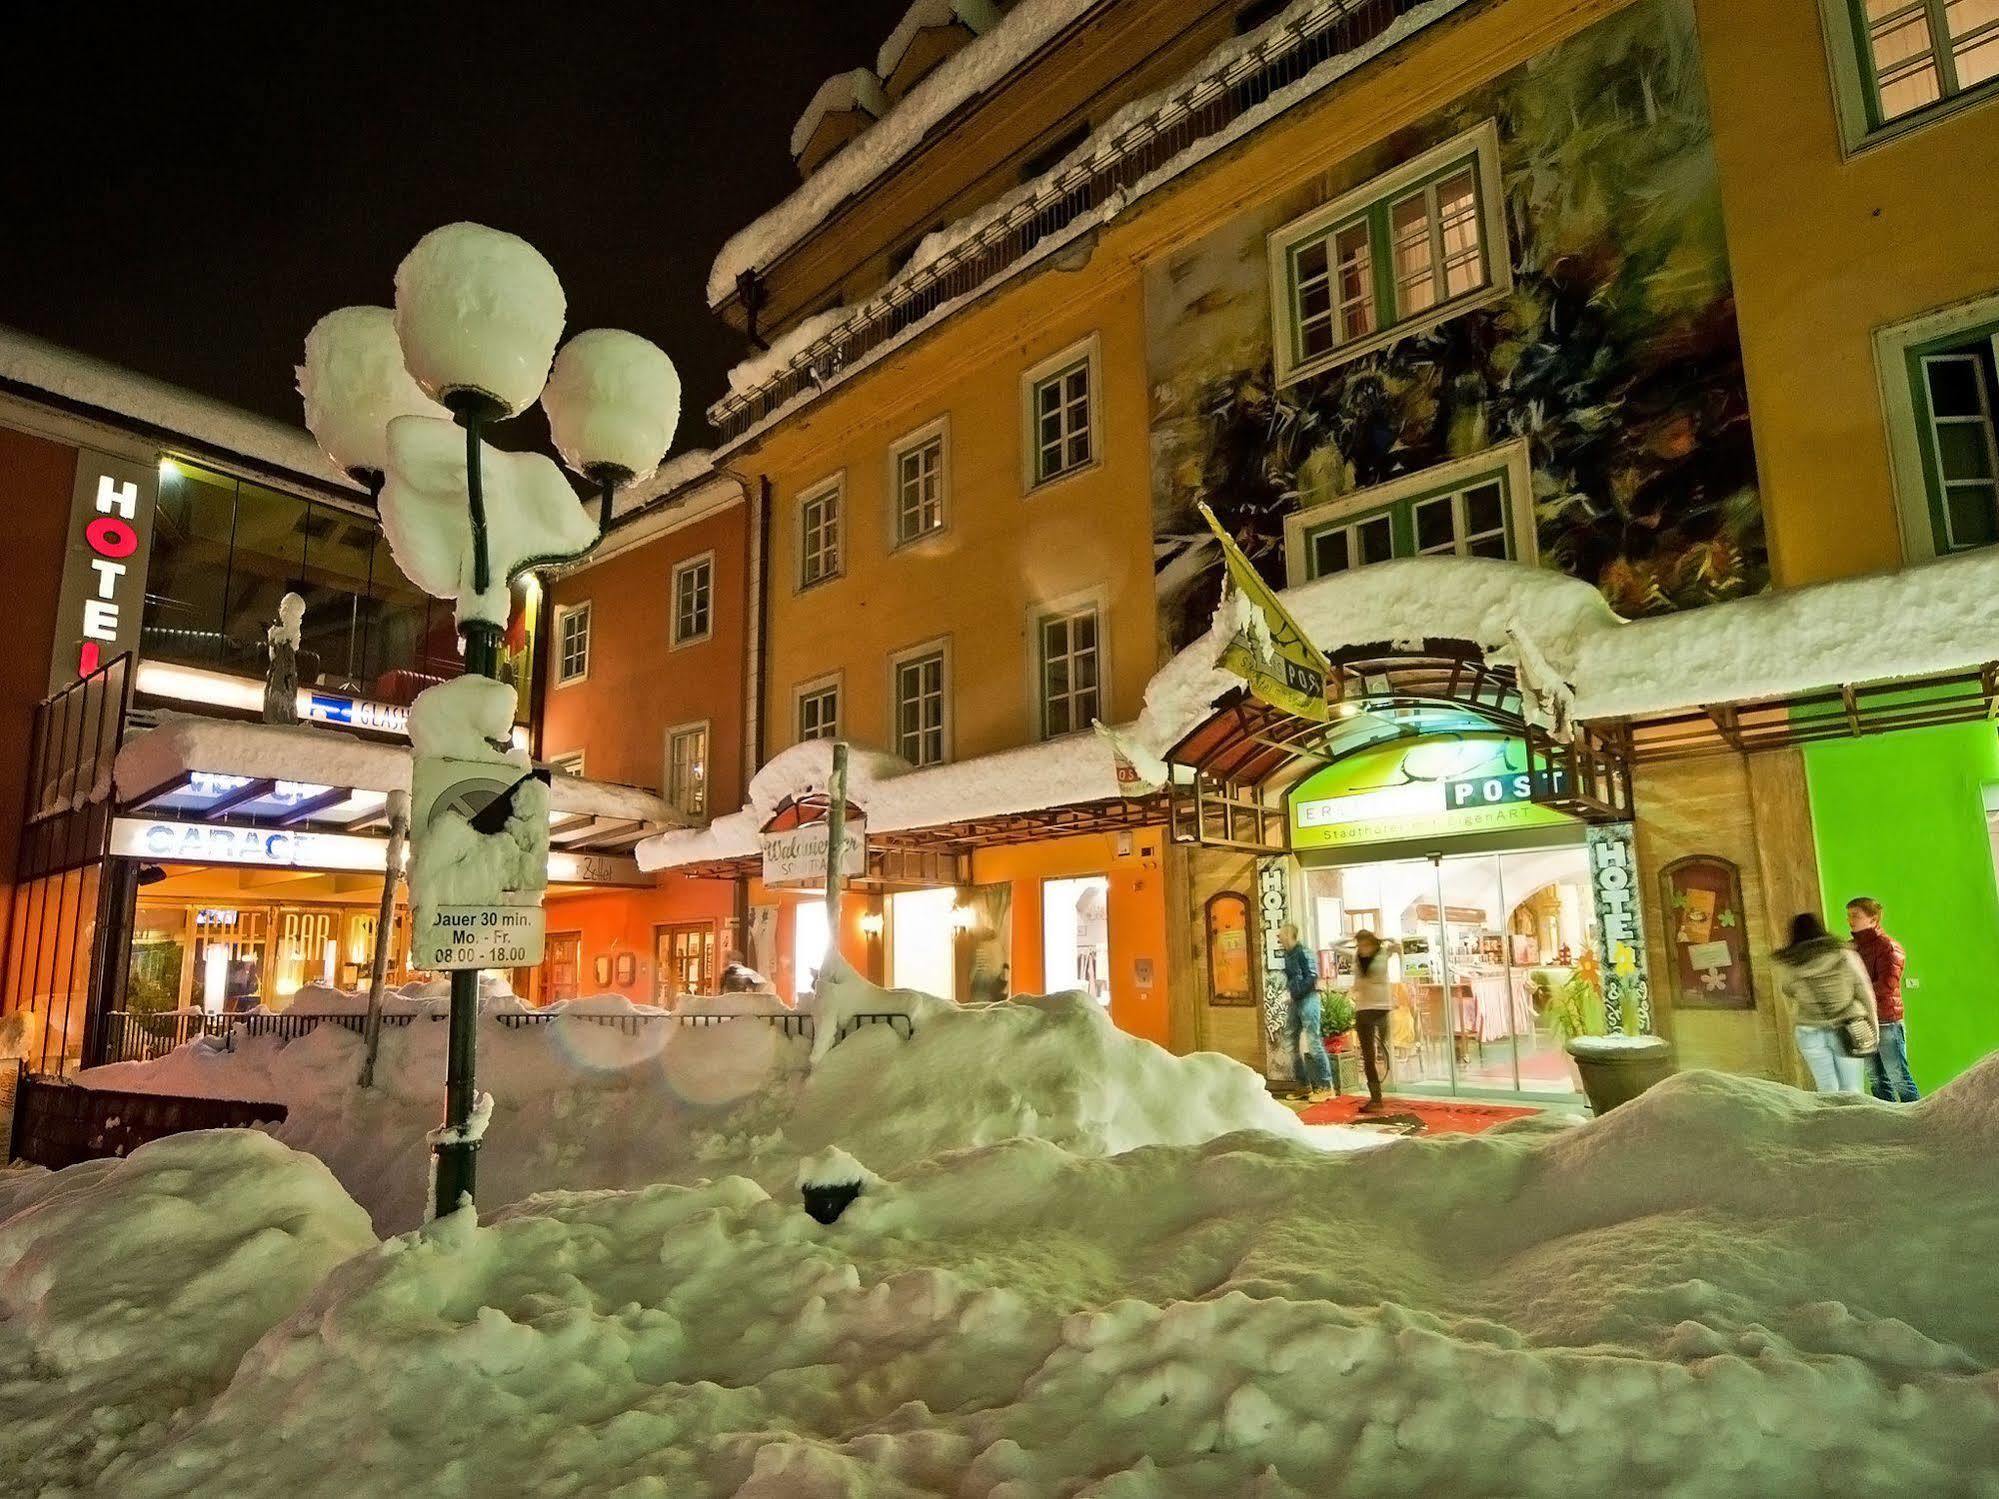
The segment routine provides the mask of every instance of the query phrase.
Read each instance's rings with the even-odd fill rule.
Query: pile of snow
[[[40,1372],[31,1399],[74,1402],[79,1475],[132,1498],[478,1492],[879,1499],[1259,1495],[1835,1495],[1868,1490],[1990,1496],[1999,1449],[1999,1260],[1965,1250],[1999,1233],[1989,1163],[1999,1146],[1999,1060],[1912,1107],[1804,1094],[1761,1080],[1689,1073],[1583,1128],[1413,1140],[1340,1156],[1256,1132],[1099,1158],[1019,1139],[886,1170],[853,1147],[816,1154],[775,1189],[738,1176],[630,1192],[549,1194],[474,1226],[464,1215],[358,1255],[250,1350],[219,1397],[200,1387],[162,1396],[143,1357],[111,1399]],[[188,1263],[155,1235],[110,1270],[169,1292]],[[801,1211],[798,1180],[859,1179],[861,1196],[829,1227]],[[253,1286],[261,1265],[208,1259],[213,1283]],[[187,1407],[172,1433],[130,1418],[169,1397]],[[120,1331],[119,1352],[152,1346],[148,1334]]]
[[[22,1171],[0,1174],[0,1385],[6,1389],[7,1417],[0,1425],[0,1468],[9,1493],[75,1494],[102,1471],[164,1442],[187,1407],[200,1407],[226,1387],[253,1343],[295,1311],[336,1266],[376,1244],[367,1217],[319,1162],[254,1131],[224,1130],[169,1137],[136,1151],[129,1159],[92,1161],[57,1173]]]
[[[714,1025],[688,1025],[613,995],[555,1007],[552,1022],[512,1028],[501,1021],[509,1002],[486,1007],[478,1033],[478,1083],[497,1099],[480,1158],[480,1200],[498,1204],[556,1188],[634,1187],[734,1171],[775,1190],[793,1178],[799,1157],[841,1143],[886,1173],[933,1154],[1023,1135],[1089,1154],[1195,1141],[1250,1128],[1302,1140],[1309,1135],[1248,1068],[1215,1054],[1183,1058],[1115,1029],[1099,1005],[1072,995],[965,1012],[929,996],[881,990],[845,970],[822,985],[818,1055],[766,1018],[788,1013],[769,996],[723,996],[689,1008],[741,1017]],[[374,1089],[356,1089],[362,1039],[342,1026],[320,1026],[298,1040],[247,1034],[190,1042],[160,1060],[90,1069],[78,1078],[85,1086],[284,1103],[289,1115],[273,1134],[322,1158],[385,1232],[420,1223],[428,1174],[423,1136],[440,1118],[448,1026],[421,1021],[384,1030]],[[832,1047],[843,1019],[860,1012],[916,1014],[915,1029],[868,1024]],[[1324,1148],[1379,1144],[1374,1134],[1310,1132]],[[630,1028],[592,1021],[603,1014],[657,1016]],[[301,990],[300,1011],[318,1011],[327,993]],[[419,1000],[399,1012],[436,1013]]]
[[[1028,1137],[1085,1155],[1117,1154],[1143,1145],[1196,1143],[1247,1128],[1301,1141],[1309,1136],[1293,1112],[1272,1098],[1260,1076],[1217,1052],[1178,1056],[1114,1027],[1097,1001],[1079,992],[1030,997],[987,1007],[959,1007],[917,992],[883,990],[834,957],[821,971],[813,1001],[817,1020],[813,1071],[786,1132],[793,1143],[811,1151],[841,1144],[875,1167],[896,1167],[954,1149]],[[859,1027],[834,1044],[848,1018],[862,1013],[910,1015],[909,1032],[883,1022]],[[1363,1148],[1378,1141],[1352,1130],[1328,1141]]]

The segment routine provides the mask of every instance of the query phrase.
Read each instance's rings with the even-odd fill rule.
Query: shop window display
[[[1389,1035],[1394,1088],[1467,1092],[1573,1093],[1577,1085],[1558,1032],[1546,1013],[1552,996],[1566,983],[1595,942],[1586,853],[1575,846],[1501,853],[1361,864],[1307,870],[1309,902],[1325,987],[1337,990],[1351,979],[1354,934],[1367,929],[1395,946],[1400,965]]]

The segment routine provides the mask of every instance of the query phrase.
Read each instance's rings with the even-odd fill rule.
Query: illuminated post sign
[[[84,448],[78,454],[56,642],[49,680],[51,692],[97,669],[105,660],[137,649],[157,487],[157,468]]]

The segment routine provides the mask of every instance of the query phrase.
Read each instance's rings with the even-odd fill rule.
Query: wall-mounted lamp
[[[953,906],[950,917],[951,925],[956,932],[965,932],[972,930],[976,922],[976,912],[972,905],[961,903]]]
[[[879,938],[884,933],[884,916],[879,911],[869,911],[860,916],[858,925],[861,931],[870,938]]]

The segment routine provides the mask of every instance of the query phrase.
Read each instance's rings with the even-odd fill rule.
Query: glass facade
[[[285,591],[297,591],[306,603],[300,662],[300,681],[392,702],[406,702],[423,686],[460,670],[452,606],[423,595],[398,571],[376,521],[366,514],[280,492],[191,464],[175,460],[162,465],[143,621],[142,652],[148,658],[254,676],[265,672],[264,637]]]

